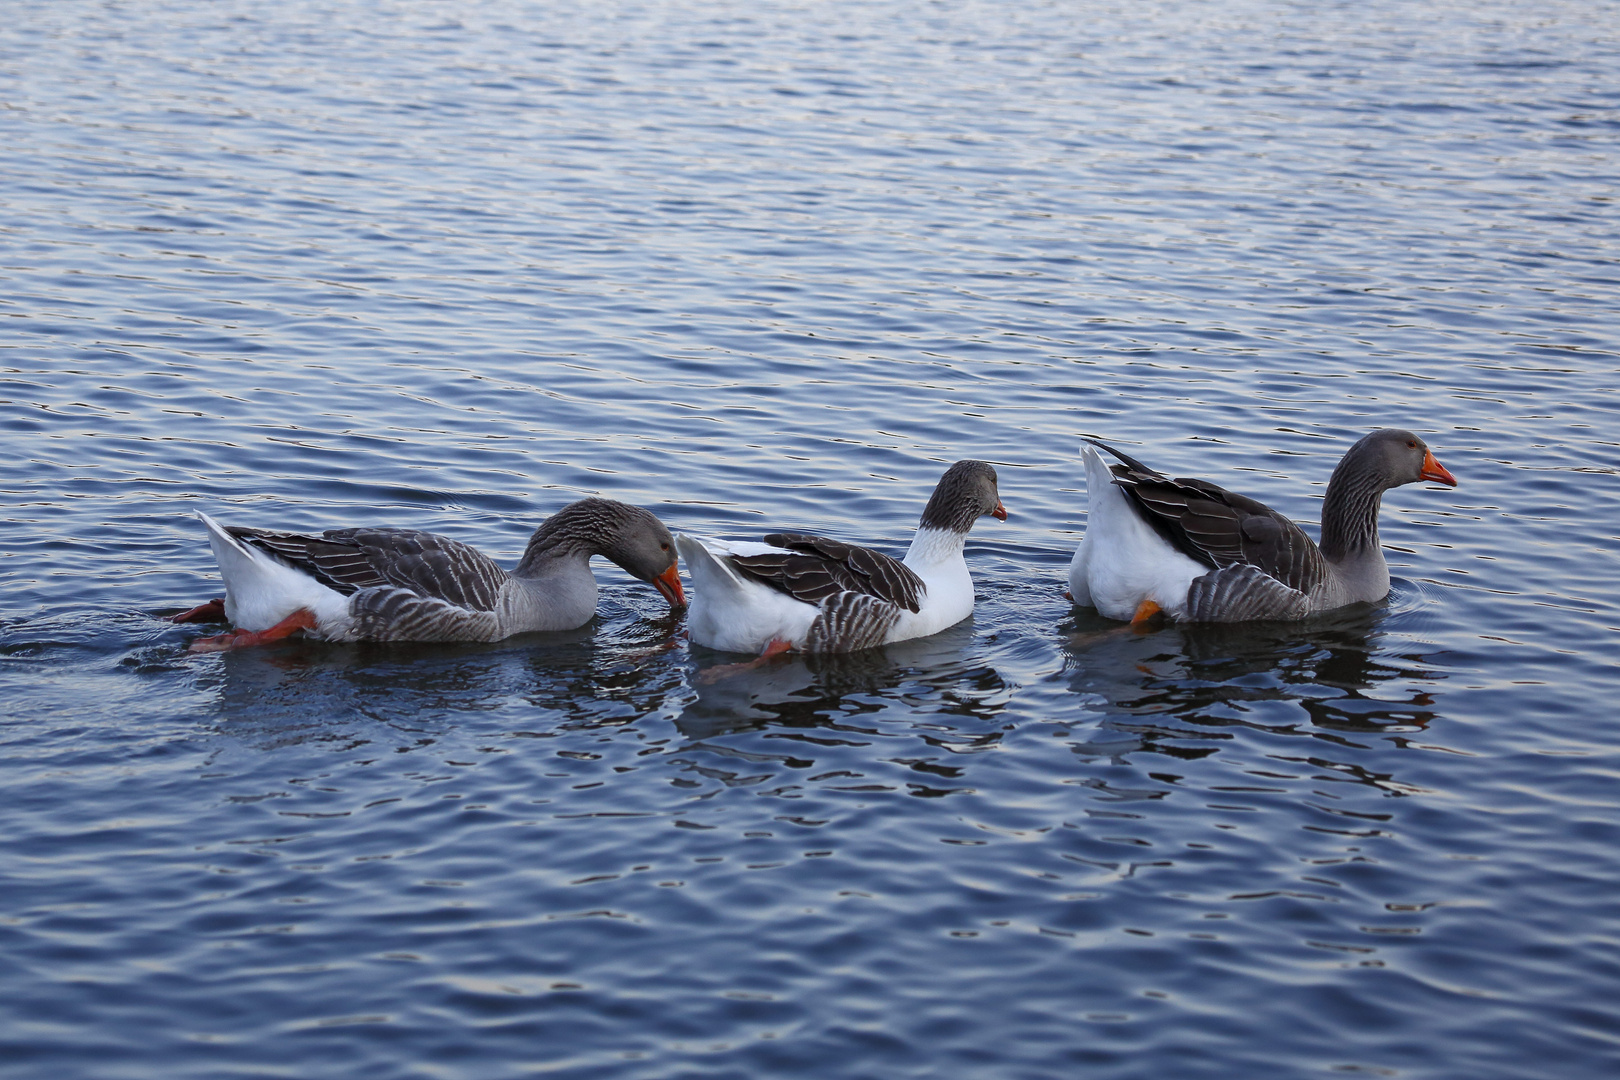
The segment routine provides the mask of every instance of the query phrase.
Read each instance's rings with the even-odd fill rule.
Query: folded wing
[[[433,533],[405,529],[359,528],[326,531],[320,537],[244,527],[228,527],[231,536],[277,556],[340,593],[349,594],[368,589],[393,588],[474,611],[494,611],[500,589],[509,575],[491,559],[468,545]]]
[[[1257,501],[1202,480],[1166,477],[1104,444],[1095,443],[1125,463],[1111,466],[1114,480],[1145,519],[1167,542],[1189,557],[1214,569],[1245,565],[1255,567],[1296,593],[1308,593],[1325,577],[1325,562],[1316,544],[1288,518]]]
[[[764,536],[764,542],[780,550],[731,557],[732,563],[753,578],[774,587],[806,603],[815,604],[840,592],[852,592],[879,600],[916,613],[925,589],[922,579],[903,563],[875,550],[809,534],[775,533]]]

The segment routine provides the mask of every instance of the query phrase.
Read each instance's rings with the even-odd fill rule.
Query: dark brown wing
[[[328,530],[321,537],[232,526],[226,531],[239,539],[278,556],[339,593],[350,594],[363,589],[394,587],[472,610],[494,611],[499,590],[509,576],[494,561],[466,544],[435,534],[407,529],[371,528]]]
[[[1191,558],[1213,568],[1250,564],[1299,593],[1309,593],[1325,575],[1325,561],[1316,544],[1290,519],[1259,502],[1202,480],[1166,477],[1101,443],[1097,444],[1126,463],[1110,467],[1115,481],[1145,518],[1169,543]]]
[[[902,563],[876,550],[808,534],[776,533],[765,536],[763,541],[784,551],[732,557],[733,563],[752,577],[808,603],[818,604],[825,598],[846,591],[864,594],[917,613],[925,587],[919,576]]]

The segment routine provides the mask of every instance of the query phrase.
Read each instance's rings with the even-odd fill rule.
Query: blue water
[[[616,3],[14,3],[0,26],[0,1075],[23,1077],[954,1077],[1611,1077],[1620,1072],[1619,439],[1620,10],[1613,3]],[[672,527],[741,537],[784,526],[900,549],[944,464],[968,455],[996,462],[1009,521],[980,523],[967,551],[980,596],[974,619],[937,637],[839,661],[791,660],[715,679],[727,657],[684,643],[658,594],[605,563],[600,618],[582,631],[474,647],[285,646],[199,657],[163,615],[219,594],[196,509],[235,523],[310,529],[379,522],[438,530],[512,560],[539,519],[585,493],[648,504]],[[1389,602],[1295,627],[1126,633],[1064,602],[1064,569],[1086,519],[1078,435],[1102,436],[1171,474],[1211,477],[1313,525],[1327,474],[1352,439],[1385,424],[1421,431],[1461,485],[1392,492],[1382,522],[1395,585]]]

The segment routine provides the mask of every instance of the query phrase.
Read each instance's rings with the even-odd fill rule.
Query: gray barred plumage
[[[1136,595],[1160,607],[1169,605],[1188,621],[1241,621],[1255,619],[1291,619],[1351,603],[1382,598],[1389,592],[1389,572],[1379,545],[1378,516],[1383,492],[1399,485],[1426,480],[1455,486],[1456,481],[1415,434],[1399,429],[1381,429],[1361,438],[1349,449],[1333,472],[1322,508],[1322,544],[1316,544],[1291,520],[1261,503],[1200,479],[1168,478],[1096,439],[1086,440],[1122,461],[1107,468],[1131,511],[1175,551],[1210,570],[1182,585],[1183,576],[1160,588],[1186,590],[1184,611],[1176,597],[1154,599],[1151,585]],[[1071,567],[1071,575],[1096,573],[1102,581],[1126,580],[1133,553],[1105,550],[1089,553],[1083,544]],[[1090,576],[1073,587],[1091,593]],[[1109,604],[1136,599],[1114,595]],[[1094,569],[1108,562],[1108,571]]]
[[[874,549],[808,534],[775,533],[766,535],[763,542],[784,550],[731,558],[734,565],[756,580],[761,581],[812,605],[843,591],[863,594],[916,613],[925,587],[920,577],[902,562]]]
[[[820,610],[812,624],[803,651],[814,653],[850,652],[883,644],[887,635],[900,618],[900,608],[895,604],[870,595],[852,591],[842,591],[828,596],[820,602]]]
[[[440,535],[421,531],[391,528],[356,528],[327,530],[318,537],[232,525],[226,531],[238,539],[272,553],[336,591],[349,596],[361,590],[393,587],[408,590],[470,610],[494,611],[500,590],[509,575],[487,556],[468,545]]]
[[[1253,565],[1234,565],[1213,571],[1194,580],[1189,587],[1185,619],[1194,622],[1221,622],[1260,619],[1290,619],[1304,617],[1310,610],[1309,596],[1290,587]]]
[[[474,610],[459,606],[438,597],[423,595],[405,588],[386,587],[363,590],[351,599],[349,610],[353,623],[353,638],[360,640],[409,642],[496,641],[505,636],[501,622],[493,610]]]
[[[518,567],[511,574],[473,547],[433,533],[399,528],[330,529],[318,536],[245,527],[223,528],[206,517],[227,586],[226,612],[248,612],[251,624],[233,635],[203,643],[216,649],[256,643],[253,636],[263,630],[271,641],[290,632],[288,619],[306,620],[300,625],[329,640],[431,641],[491,641],[527,631],[571,629],[584,624],[595,611],[597,591],[588,560],[599,553],[659,589],[674,607],[685,606],[670,533],[655,516],[641,508],[604,499],[585,499],[565,507],[537,528]]]

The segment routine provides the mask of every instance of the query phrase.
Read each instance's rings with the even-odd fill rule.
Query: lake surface
[[[1111,3],[16,3],[0,24],[0,519],[0,1075],[16,1077],[1204,1078],[1358,1075],[1512,1080],[1620,1075],[1620,406],[1619,11],[1613,3]],[[689,645],[657,593],[604,562],[600,617],[582,631],[473,647],[283,646],[201,657],[163,616],[220,593],[196,510],[236,523],[304,529],[386,523],[438,530],[513,560],[540,519],[586,493],[649,505],[673,528],[734,537],[793,527],[902,550],[936,478],[962,456],[995,462],[1010,520],[980,522],[967,549],[980,597],[973,619],[936,637],[860,656],[713,675],[734,658]],[[1102,436],[1170,474],[1209,477],[1314,525],[1328,473],[1355,437],[1391,424],[1420,431],[1461,484],[1391,492],[1382,522],[1395,588],[1388,602],[1294,626],[1124,632],[1063,600],[1065,567],[1087,517],[1078,436]]]

